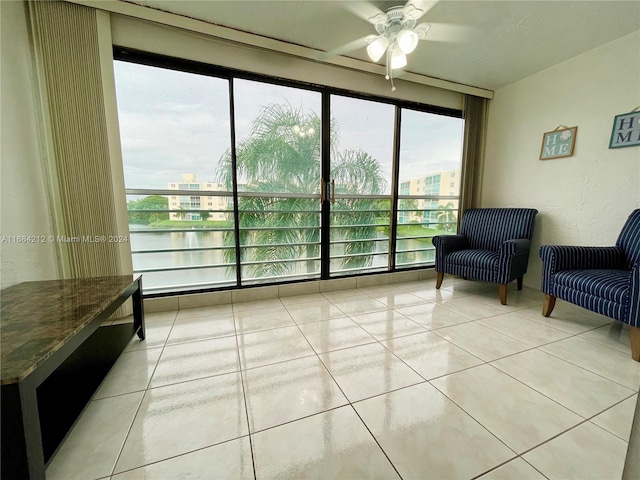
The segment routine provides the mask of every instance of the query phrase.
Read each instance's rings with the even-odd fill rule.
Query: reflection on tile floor
[[[46,469],[48,479],[117,480],[342,478],[352,480],[373,478],[504,479],[621,478],[640,379],[640,364],[631,360],[627,327],[560,301],[550,318],[541,317],[542,295],[537,290],[510,288],[507,307],[500,305],[495,285],[447,278],[438,292],[432,280],[387,285],[147,314],[147,341],[132,340]]]

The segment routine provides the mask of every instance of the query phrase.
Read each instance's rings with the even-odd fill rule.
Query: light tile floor
[[[147,341],[133,340],[102,384],[47,468],[47,478],[64,480],[281,479],[323,478],[330,479],[400,478],[439,479],[620,479],[640,382],[640,364],[630,358],[628,331],[622,324],[559,301],[550,319],[541,316],[542,293],[533,289],[509,290],[509,306],[500,306],[495,285],[447,278],[438,292],[432,280],[191,309],[147,315]]]

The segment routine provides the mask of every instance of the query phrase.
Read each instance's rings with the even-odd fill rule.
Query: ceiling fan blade
[[[438,0],[409,0],[402,9],[406,17],[410,19],[417,20],[423,16],[440,1]]]
[[[414,27],[414,31],[418,36],[419,39],[424,39],[426,36],[431,27],[431,24],[424,22],[423,22]]]
[[[346,2],[341,2],[342,7],[359,17],[373,24],[386,20],[386,14],[372,3],[364,1],[348,1]]]
[[[473,33],[474,29],[470,27],[457,24],[441,23],[435,23],[429,22],[430,27],[423,38],[424,40],[436,42],[457,43],[463,43],[469,41]]]
[[[365,48],[370,42],[374,40],[378,36],[372,34],[357,39],[342,45],[325,52],[321,52],[317,57],[317,60],[321,61],[325,61],[332,57],[342,55],[348,52],[361,48]]]

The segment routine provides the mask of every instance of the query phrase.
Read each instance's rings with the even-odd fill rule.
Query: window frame
[[[235,172],[235,149],[236,145],[234,109],[234,79],[240,79],[319,92],[321,96],[322,137],[321,169],[323,178],[329,178],[330,159],[329,146],[331,99],[333,95],[365,100],[392,105],[395,109],[393,144],[391,199],[388,266],[384,272],[357,272],[347,275],[331,276],[329,270],[329,228],[323,228],[329,225],[329,207],[327,201],[321,207],[321,235],[320,242],[321,258],[320,279],[345,278],[423,269],[424,265],[396,267],[395,262],[397,252],[396,245],[398,210],[398,203],[401,186],[398,178],[400,154],[402,111],[406,109],[465,120],[461,110],[398,99],[284,78],[276,77],[170,56],[114,45],[113,50],[113,60],[203,75],[227,80],[229,84],[231,151]],[[236,241],[236,263],[237,281],[235,286],[227,286],[144,294],[149,298],[170,296],[188,293],[199,293],[282,284],[277,282],[243,285],[240,277],[241,267],[239,255],[238,190],[236,180],[233,187],[234,225]],[[316,279],[292,280],[286,283],[315,281]],[[461,159],[460,171],[464,171],[463,159]],[[462,202],[459,194],[458,211]]]

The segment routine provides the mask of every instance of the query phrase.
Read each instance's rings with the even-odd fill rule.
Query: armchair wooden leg
[[[640,328],[638,327],[630,326],[630,338],[632,359],[636,361],[640,362]]]
[[[542,315],[545,317],[549,317],[551,314],[555,305],[556,299],[557,298],[550,295],[546,294],[545,295],[543,308]]]
[[[519,276],[521,277],[517,277],[517,290],[521,291],[523,287],[523,276]]]
[[[437,272],[436,287],[436,289],[440,289],[441,285],[443,281],[444,273],[442,272]]]
[[[507,303],[507,285],[505,284],[499,284],[499,293],[500,301],[502,305],[506,305]]]

